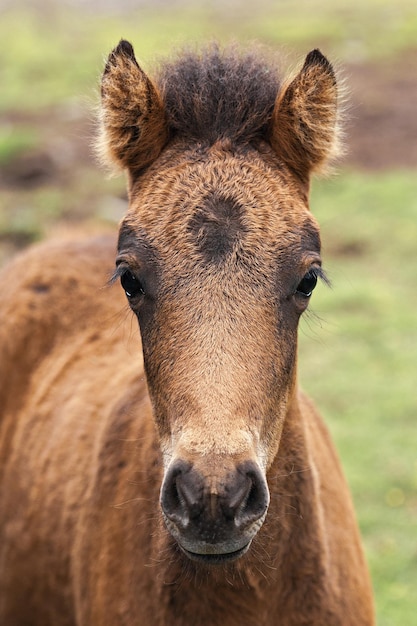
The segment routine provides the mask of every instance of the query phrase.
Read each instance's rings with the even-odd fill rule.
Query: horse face
[[[161,492],[161,505],[167,526],[187,554],[199,559],[222,560],[244,553],[265,518],[269,500],[265,474],[277,453],[281,432],[295,386],[297,327],[299,316],[306,307],[320,266],[318,229],[289,173],[273,167],[251,150],[232,153],[219,144],[199,156],[199,161],[168,164],[148,173],[133,190],[131,207],[120,229],[118,269],[131,306],[139,320],[147,379],[164,458],[165,474]]]
[[[162,450],[165,471],[160,501],[167,527],[189,558],[213,562],[230,560],[244,554],[265,518],[269,499],[266,473],[276,456],[285,419],[295,394],[297,325],[320,273],[318,229],[306,206],[310,173],[323,165],[335,147],[337,89],[332,67],[319,51],[310,52],[299,74],[282,89],[265,65],[249,56],[241,62],[234,53],[224,59],[216,48],[204,56],[188,57],[159,80],[159,89],[138,66],[131,45],[122,41],[109,57],[102,80],[102,153],[129,172],[130,208],[121,226],[117,272],[140,325],[147,378]]]

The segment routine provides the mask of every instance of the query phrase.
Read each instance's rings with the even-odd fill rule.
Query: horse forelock
[[[161,92],[171,132],[184,138],[209,143],[213,143],[222,138],[228,138],[238,142],[254,141],[264,135],[271,118],[275,101],[280,88],[280,81],[275,64],[270,61],[259,46],[243,53],[235,45],[222,49],[215,43],[199,52],[184,51],[175,62],[167,62],[161,67],[157,81]]]

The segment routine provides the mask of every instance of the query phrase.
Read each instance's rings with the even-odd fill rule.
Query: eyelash
[[[329,285],[330,283],[324,271],[318,266],[313,267],[307,272],[299,283],[295,291],[295,294],[298,294],[305,298],[310,298],[314,289],[316,285],[319,278]]]
[[[114,273],[109,282],[110,285],[114,284],[116,281],[120,280],[121,285],[125,292],[128,299],[131,300],[135,298],[145,294],[144,286],[137,276],[131,271],[129,267],[121,263],[122,264],[118,265]]]

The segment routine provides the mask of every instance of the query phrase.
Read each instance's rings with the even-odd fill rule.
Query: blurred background
[[[94,134],[99,78],[106,55],[123,36],[133,42],[138,58],[149,72],[157,60],[185,42],[215,40],[261,41],[282,52],[283,72],[296,66],[311,48],[319,47],[341,70],[349,90],[348,154],[333,177],[313,183],[311,207],[321,224],[325,265],[334,287],[318,289],[300,330],[300,380],[320,407],[336,440],[353,494],[375,588],[379,626],[415,626],[417,609],[417,318],[417,5],[415,0],[274,0],[11,0],[0,0],[0,265],[30,243],[51,236],[107,230],[115,231],[126,206],[124,177],[110,178],[96,164],[91,147]]]

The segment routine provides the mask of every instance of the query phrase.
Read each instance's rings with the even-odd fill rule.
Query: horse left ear
[[[158,90],[137,63],[132,45],[122,39],[109,56],[103,73],[101,85],[101,136],[99,140],[98,151],[105,161],[126,168],[132,173],[138,172],[148,166],[157,158],[168,139],[168,130],[164,108]]]
[[[337,156],[338,148],[338,92],[335,74],[332,66],[319,50],[313,50],[307,55],[304,65],[299,73],[279,94],[276,101],[269,131],[269,140],[276,153],[302,180],[307,182],[311,173],[321,169],[332,157]]]

